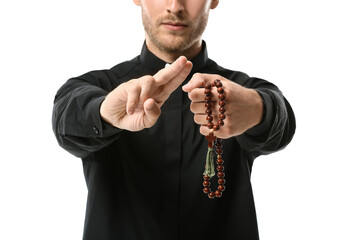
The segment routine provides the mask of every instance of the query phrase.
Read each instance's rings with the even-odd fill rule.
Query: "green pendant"
[[[206,160],[206,164],[205,169],[203,175],[208,176],[211,178],[212,177],[215,175],[214,161],[213,156],[213,148],[208,147],[208,150]]]

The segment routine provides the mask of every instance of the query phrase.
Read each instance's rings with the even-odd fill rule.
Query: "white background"
[[[349,112],[349,69],[350,43],[349,30],[350,16],[346,1],[302,0],[287,1],[279,0],[222,0],[217,9],[211,12],[208,28],[204,36],[208,46],[209,56],[224,67],[245,72],[250,75],[266,79],[278,85],[293,106],[297,120],[297,130],[293,142],[283,151],[257,159],[254,165],[252,177],[261,240],[295,240],[326,239],[349,240],[350,213]],[[120,62],[130,59],[139,54],[144,37],[139,8],[133,5],[132,0],[83,0],[30,0],[13,0],[0,2],[0,77],[1,81],[0,108],[1,143],[0,160],[0,239],[81,239],[82,234],[87,192],[80,160],[68,154],[58,146],[51,129],[51,115],[53,99],[56,91],[68,78],[79,75],[91,70],[109,68]]]

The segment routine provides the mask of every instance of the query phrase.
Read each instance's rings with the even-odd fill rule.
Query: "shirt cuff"
[[[97,98],[90,102],[87,108],[87,112],[91,114],[93,122],[92,126],[92,130],[96,137],[98,137],[105,138],[113,135],[118,133],[122,130],[111,125],[103,120],[100,114],[100,108],[101,104],[105,98],[107,96],[102,96]]]
[[[257,125],[250,129],[246,131],[247,134],[253,136],[258,136],[262,135],[268,131],[271,127],[273,123],[273,119],[274,113],[273,103],[268,93],[267,93],[260,89],[254,89],[258,92],[262,99],[263,103],[263,117],[261,122]]]

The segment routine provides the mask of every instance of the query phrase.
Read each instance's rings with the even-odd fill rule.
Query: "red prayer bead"
[[[207,89],[211,89],[211,84],[209,83],[205,83],[204,88]]]
[[[218,171],[221,172],[224,170],[224,166],[222,165],[218,165],[217,168]]]
[[[210,122],[214,119],[213,118],[211,115],[208,115],[206,118],[207,121]]]
[[[206,114],[210,115],[211,113],[212,115],[212,110],[210,109],[206,109]]]
[[[203,181],[203,186],[205,187],[209,187],[210,186],[210,182],[208,180],[204,180],[206,181]]]
[[[211,189],[208,187],[204,187],[203,190],[203,192],[207,194],[210,193]]]
[[[205,89],[205,93],[206,95],[210,95],[211,93],[211,89]]]
[[[225,186],[221,185],[219,185],[218,188],[218,190],[223,191],[225,190]]]
[[[203,179],[206,180],[210,180],[210,177],[206,175],[203,175]]]
[[[225,177],[225,173],[223,172],[218,172],[217,175],[219,178],[224,178]]]
[[[220,185],[224,185],[226,182],[226,180],[221,178],[219,179],[218,180],[218,184]]]
[[[216,83],[215,81],[215,86],[218,87],[222,87],[222,85],[221,81],[217,81]]]
[[[224,91],[223,87],[219,87],[218,89],[217,87],[217,92],[219,93],[223,93]]]
[[[219,106],[221,106],[221,107],[225,106],[225,102],[222,100],[220,101],[219,102]]]
[[[223,159],[220,158],[216,160],[216,163],[219,164],[223,164],[224,163]]]
[[[219,115],[219,119],[225,119],[226,118],[225,114],[221,113]]]
[[[220,129],[220,125],[216,124],[213,126],[214,131],[218,131]]]
[[[208,128],[211,129],[213,128],[214,124],[211,122],[210,121],[207,125]]]
[[[211,103],[205,103],[205,107],[208,108],[212,107],[211,106]]]
[[[214,192],[210,192],[208,195],[209,198],[211,199],[215,198],[215,193]]]
[[[224,125],[224,121],[221,119],[219,119],[218,122],[219,125],[222,126]]]
[[[220,100],[224,100],[225,99],[225,95],[222,93],[221,92],[218,96],[218,97]]]
[[[221,197],[222,196],[222,192],[218,190],[216,191],[215,192],[215,196],[217,197]]]
[[[220,107],[219,110],[220,113],[225,113],[226,109],[224,107]]]
[[[216,149],[216,153],[218,154],[222,154],[223,152],[223,150],[221,149]]]

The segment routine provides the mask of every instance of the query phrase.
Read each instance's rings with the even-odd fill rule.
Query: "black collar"
[[[166,62],[160,59],[147,49],[146,43],[144,43],[142,49],[140,56],[141,63],[153,72],[156,72],[165,67],[166,63]],[[208,57],[206,45],[205,41],[202,41],[202,49],[200,53],[197,56],[190,60],[193,64],[192,73],[199,72],[199,70],[203,68],[206,64],[208,60]]]

